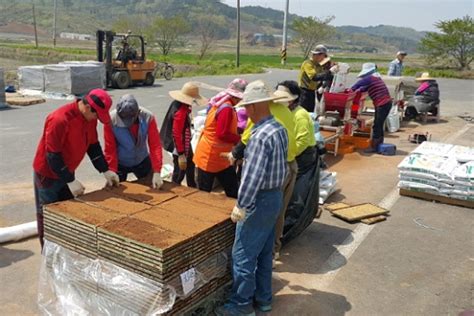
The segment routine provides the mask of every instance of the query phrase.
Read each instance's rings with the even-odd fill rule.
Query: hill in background
[[[117,21],[124,19],[135,21],[151,21],[158,16],[181,16],[193,25],[197,16],[208,14],[222,17],[227,23],[219,33],[222,39],[235,38],[235,27],[236,9],[218,1],[204,0],[83,0],[79,1],[65,0],[58,0],[57,33],[66,32],[94,34],[97,29],[110,29]],[[414,52],[419,41],[426,33],[409,28],[397,27],[385,25],[367,27],[347,26],[335,27],[336,32],[332,39],[327,43],[334,51],[392,52],[401,49]],[[241,25],[243,38],[248,38],[257,33],[272,35],[278,35],[282,34],[283,12],[269,8],[256,6],[241,7]],[[12,0],[7,3],[0,4],[0,33],[7,33],[11,26],[11,22],[32,25],[32,4],[19,0]],[[39,31],[52,33],[53,15],[53,0],[35,0],[36,8],[36,18]],[[299,16],[290,13],[289,22],[290,23]],[[279,41],[275,41],[272,45],[279,45]],[[288,34],[292,35],[291,28]]]

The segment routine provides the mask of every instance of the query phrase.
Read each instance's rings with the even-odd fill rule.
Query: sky
[[[420,31],[436,31],[434,23],[440,20],[449,20],[462,17],[466,15],[474,16],[474,0],[397,0],[399,1],[388,0],[289,0],[289,9],[290,13],[302,16],[311,16],[324,17],[334,15],[336,18],[331,24],[335,26],[345,25],[366,26],[373,26],[382,24],[389,25],[410,27]],[[240,0],[240,6],[258,5],[284,11],[286,0]],[[222,0],[222,2],[235,7],[238,0]]]

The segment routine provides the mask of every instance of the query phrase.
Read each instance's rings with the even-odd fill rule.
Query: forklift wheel
[[[146,76],[145,81],[143,83],[144,86],[152,86],[154,84],[155,78],[153,74],[151,73],[147,73]]]
[[[129,87],[131,81],[129,76],[127,72],[123,71],[119,71],[119,72],[114,73],[112,78],[114,86],[115,86],[120,89],[125,89]]]
[[[174,70],[171,66],[167,66],[165,69],[163,74],[166,80],[171,80],[174,74]]]

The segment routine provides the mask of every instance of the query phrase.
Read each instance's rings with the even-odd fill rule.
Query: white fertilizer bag
[[[463,163],[471,161],[474,161],[474,147],[469,147],[456,145],[451,148],[451,149],[448,153],[449,156],[451,156],[455,157],[458,161],[458,162]]]
[[[425,141],[416,148],[412,153],[416,153],[426,155],[432,155],[441,156],[445,157],[448,156],[450,151],[453,147],[453,145],[451,144],[438,143],[436,142]]]

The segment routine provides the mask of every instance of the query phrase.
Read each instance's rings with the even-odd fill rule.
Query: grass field
[[[199,61],[197,55],[188,52],[178,51],[165,58],[154,49],[150,49],[147,58],[157,61],[166,61],[176,66],[176,76],[225,75],[263,72],[265,68],[299,69],[303,60],[301,56],[293,55],[288,56],[286,65],[281,65],[280,56],[274,51],[278,48],[265,48],[258,52],[253,48],[249,49],[250,53],[246,53],[244,48],[240,56],[240,67],[235,66],[236,55],[219,49]],[[23,44],[8,42],[0,42],[0,57],[2,61],[2,67],[6,68],[7,76],[7,82],[14,80],[17,66],[26,65],[55,63],[67,60],[96,60],[95,48],[90,41],[87,47],[81,47],[71,46],[71,43],[62,43],[55,48],[44,45],[36,48],[31,44]],[[439,69],[431,67],[424,67],[424,61],[418,56],[409,56],[406,62],[405,75],[414,75],[419,72],[429,71],[432,76],[453,78],[474,79],[474,71],[461,72],[453,69]],[[380,73],[386,73],[386,68],[392,57],[386,55],[366,54],[337,53],[332,56],[333,61],[349,63],[353,72],[358,72],[364,62],[375,62],[379,67]],[[294,54],[299,54],[299,50],[293,49]]]

